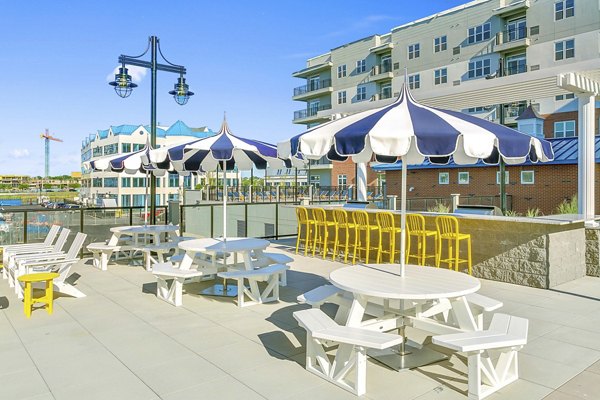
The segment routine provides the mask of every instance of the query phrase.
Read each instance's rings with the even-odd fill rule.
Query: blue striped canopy
[[[110,156],[100,158],[86,163],[92,170],[97,171],[114,172],[131,174],[142,173],[151,173],[155,176],[163,176],[167,172],[176,172],[169,163],[164,164],[160,166],[153,165],[147,162],[151,147],[147,142],[144,148],[137,151]],[[190,174],[182,171],[182,175]]]
[[[451,157],[456,164],[473,164],[480,160],[489,164],[496,164],[501,156],[507,164],[523,163],[528,159],[534,162],[553,160],[554,156],[552,148],[549,142],[501,125],[463,113],[424,106],[415,101],[405,83],[397,100],[386,106],[358,113],[320,125],[277,145],[279,157],[289,157],[301,152],[309,159],[316,159],[326,156],[332,160],[344,160],[351,155],[355,162],[369,162],[374,160],[382,162],[394,162],[400,157],[409,164],[421,164],[427,157],[432,163],[441,164],[448,163]]]
[[[248,170],[252,168],[265,169],[269,167],[284,167],[299,166],[302,162],[302,157],[284,159],[277,156],[277,146],[262,141],[247,139],[236,136],[230,132],[226,119],[224,119],[220,130],[216,135],[169,147],[152,150],[149,154],[150,163],[157,167],[163,167],[168,162],[178,171],[216,170],[217,166],[230,170],[236,167],[241,170]]]

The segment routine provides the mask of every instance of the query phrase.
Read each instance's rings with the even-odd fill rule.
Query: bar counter
[[[473,276],[492,280],[545,289],[582,277],[586,275],[586,231],[583,217],[579,215],[556,215],[532,218],[463,214],[449,214],[458,218],[460,233],[471,233],[473,269]],[[435,218],[439,213],[421,212],[426,222],[426,229],[435,230]],[[372,224],[376,225],[376,213],[390,210],[365,209],[370,215]],[[427,254],[433,254],[433,240],[427,243]],[[329,211],[337,206],[307,206],[307,208],[322,208]],[[396,215],[396,223],[400,226],[400,211],[390,211]],[[433,265],[433,259],[429,259],[427,265]],[[353,208],[345,208],[350,213],[354,212]],[[327,212],[327,216],[333,220],[331,213]]]

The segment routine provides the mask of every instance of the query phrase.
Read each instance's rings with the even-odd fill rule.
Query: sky
[[[119,98],[110,85],[119,55],[139,55],[146,49],[149,36],[159,37],[162,52],[170,62],[186,66],[188,83],[195,94],[185,106],[179,106],[167,92],[173,88],[178,75],[159,71],[157,79],[157,122],[168,127],[179,119],[192,127],[206,126],[215,131],[219,129],[225,111],[230,129],[236,135],[276,143],[303,131],[305,126],[292,124],[293,112],[304,107],[305,103],[292,101],[293,88],[304,84],[303,80],[291,76],[293,72],[305,68],[307,59],[327,52],[332,48],[375,34],[385,34],[397,26],[453,7],[466,2],[453,0],[380,0],[375,3],[354,0],[254,1],[178,1],[32,1],[0,1],[0,63],[3,67],[0,76],[0,174],[44,175],[44,142],[39,136],[45,129],[64,142],[50,142],[50,176],[61,175],[80,170],[81,142],[85,137],[111,125],[130,124],[150,124],[150,74],[147,70],[135,71],[135,82],[139,85],[127,99]]]

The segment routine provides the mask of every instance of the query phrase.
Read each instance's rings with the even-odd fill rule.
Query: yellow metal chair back
[[[313,212],[313,217],[317,224],[324,224],[326,221],[326,213],[324,209],[316,208],[312,210]]]
[[[314,220],[310,219],[308,209],[304,207],[297,207],[296,211],[298,226],[297,239],[296,250],[296,254],[298,254],[300,244],[303,243],[304,245],[304,254],[307,255],[309,247],[312,246],[311,241],[312,231],[315,223]]]
[[[424,217],[420,214],[412,214],[412,213],[406,215],[406,221],[407,229],[409,233],[425,231],[425,221]]]
[[[340,209],[334,209],[333,212],[333,216],[335,223],[339,226],[348,224],[348,214],[346,210]]]
[[[350,242],[350,235],[351,231],[354,232],[355,224],[349,220],[348,212],[346,210],[339,208],[333,209],[333,217],[335,225],[335,231],[334,246],[332,260],[335,260],[338,256],[341,249],[344,253],[344,262],[347,263],[350,250],[352,246]],[[344,233],[344,241],[342,242],[341,232],[342,230]]]
[[[305,224],[308,222],[309,218],[308,212],[307,208],[303,207],[297,207],[296,210],[297,219],[299,224]]]
[[[445,216],[444,215],[436,217],[436,225],[439,235],[443,238],[448,238],[453,237],[459,232],[458,223],[458,219],[453,216]]]
[[[437,230],[427,230],[425,226],[425,219],[423,215],[411,213],[406,215],[407,237],[407,244],[406,259],[408,263],[413,257],[419,265],[425,265],[425,260],[428,258],[434,258],[437,262],[437,256],[438,234]],[[434,240],[434,254],[427,254],[427,238],[431,236]],[[413,245],[413,237],[415,239],[416,249]]]
[[[470,234],[462,233],[459,232],[459,222],[457,218],[453,216],[441,215],[436,218],[436,226],[438,233],[438,244],[436,266],[439,266],[441,262],[447,263],[450,268],[454,267],[457,272],[460,263],[467,263],[468,272],[471,276],[472,272],[471,243],[471,238]],[[460,259],[460,242],[464,240],[467,244],[467,259]],[[442,243],[447,243],[448,251],[448,255],[446,258],[442,258]]]
[[[352,215],[354,223],[357,225],[357,229],[367,229],[365,228],[369,226],[369,221],[368,214],[366,211],[356,210],[358,211],[353,211]]]
[[[394,216],[391,212],[378,212],[376,215],[377,222],[380,230],[385,231],[393,230],[395,229],[395,225]]]

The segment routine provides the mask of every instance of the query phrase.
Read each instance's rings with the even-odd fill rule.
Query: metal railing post
[[[27,230],[28,226],[27,225],[28,215],[27,211],[24,211],[24,221],[23,225],[24,229],[23,237],[24,243],[27,243],[28,241],[28,237]]]
[[[275,239],[278,240],[279,238],[279,203],[276,203],[275,206]]]

